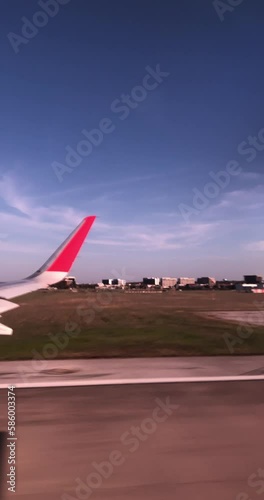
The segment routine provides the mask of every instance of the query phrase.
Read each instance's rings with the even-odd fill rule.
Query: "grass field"
[[[16,300],[22,307],[4,314],[0,321],[15,329],[12,337],[0,337],[0,360],[27,359],[41,357],[48,359],[60,358],[160,356],[201,355],[227,355],[231,353],[226,341],[227,334],[233,345],[233,354],[264,354],[264,326],[246,325],[244,320],[241,324],[208,317],[207,313],[214,311],[261,311],[264,316],[264,295],[242,294],[231,291],[196,291],[138,294],[126,294],[122,292],[103,292],[81,291],[74,293],[67,291],[39,292],[27,295]]]

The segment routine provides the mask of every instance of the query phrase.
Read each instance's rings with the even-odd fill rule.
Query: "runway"
[[[99,500],[208,500],[254,500],[264,485],[263,472],[263,423],[264,419],[263,382],[218,383],[129,385],[101,387],[38,389],[16,389],[17,433],[17,484],[16,497],[20,500],[68,500],[92,498]],[[0,430],[6,430],[6,390],[0,390]]]

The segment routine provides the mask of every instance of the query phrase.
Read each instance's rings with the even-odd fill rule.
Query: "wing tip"
[[[89,222],[87,221],[91,222],[94,222],[97,217],[96,215],[88,215],[90,216],[86,216],[83,220],[83,222]]]
[[[96,218],[96,215],[90,215],[85,217],[82,221],[57,250],[51,257],[49,260],[51,261],[48,266],[45,270],[50,271],[66,272],[68,273],[80,250]]]

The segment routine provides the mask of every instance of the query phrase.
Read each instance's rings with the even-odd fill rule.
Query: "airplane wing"
[[[66,277],[83,243],[95,220],[96,216],[88,216],[78,226],[58,248],[44,264],[34,273],[28,277],[18,282],[0,283],[0,317],[3,312],[11,310],[20,306],[8,299],[11,299],[42,288],[46,288],[51,285],[57,283]],[[11,335],[14,330],[0,323],[0,335]]]

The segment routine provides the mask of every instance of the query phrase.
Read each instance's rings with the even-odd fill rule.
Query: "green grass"
[[[264,296],[221,291],[170,292],[161,294],[125,294],[121,292],[104,292],[100,293],[81,291],[75,294],[69,291],[55,291],[51,292],[39,292],[22,297],[16,300],[22,307],[5,314],[0,321],[15,329],[12,337],[0,337],[0,360],[27,359],[36,357],[36,353],[43,357],[52,359],[46,346],[54,343],[50,335],[60,336],[68,341],[66,348],[54,348],[54,357],[58,358],[113,357],[203,355],[226,355],[230,353],[223,337],[224,332],[237,337],[237,324],[206,317],[206,312],[235,310],[242,311],[257,310],[256,303],[264,310]],[[236,344],[233,354],[264,354],[264,327],[253,327],[251,336]],[[75,337],[70,337],[65,331],[72,322],[75,326]]]

